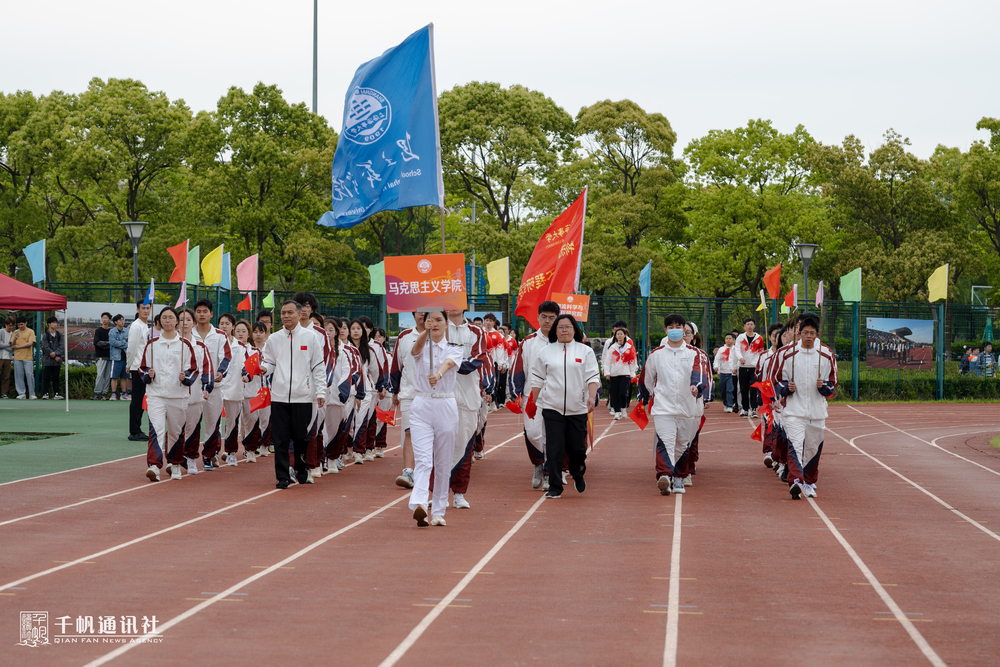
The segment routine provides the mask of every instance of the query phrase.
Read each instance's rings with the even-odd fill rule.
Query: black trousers
[[[294,465],[297,481],[304,483],[307,475],[306,452],[309,439],[309,428],[312,418],[313,403],[287,403],[271,402],[271,410],[270,425],[272,433],[272,444],[274,448],[275,474],[278,481],[290,483],[289,466]],[[294,447],[294,462],[290,462],[289,445]]]
[[[506,404],[506,385],[508,374],[507,372],[499,372],[497,375],[497,383],[494,395],[495,403],[499,406]]]
[[[142,420],[143,410],[142,405],[145,394],[145,384],[142,379],[142,374],[138,371],[131,371],[131,400],[129,408],[130,422],[130,434],[134,435],[142,432]]]
[[[568,456],[570,475],[575,479],[582,478],[585,472],[588,418],[588,414],[574,415],[564,415],[552,409],[543,409],[542,414],[546,431],[546,455],[549,477],[550,492],[562,493],[562,465],[564,458]]]
[[[755,369],[747,367],[740,367],[738,371],[741,396],[741,408],[744,410],[756,410],[760,405],[759,391],[750,387],[755,383]]]
[[[617,412],[627,410],[630,400],[631,378],[626,374],[621,376],[611,376],[609,380],[609,406]]]
[[[45,396],[50,393],[50,386],[53,394],[59,394],[59,376],[60,366],[43,366],[42,369],[43,373],[42,380],[42,395]]]

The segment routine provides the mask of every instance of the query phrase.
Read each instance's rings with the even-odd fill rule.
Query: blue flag
[[[651,271],[652,261],[650,260],[646,266],[640,271],[639,283],[640,287],[641,296],[647,298],[651,296]]]
[[[154,301],[155,295],[154,285],[154,281],[155,280],[151,279],[150,286],[148,291],[143,301],[143,305],[152,305]]]
[[[357,70],[346,96],[341,132],[332,167],[332,209],[321,217],[318,224],[341,228],[350,228],[378,212],[427,205],[443,206],[444,190],[442,177],[433,48],[433,24],[410,35],[402,43],[363,65]]]
[[[37,283],[45,280],[45,238],[24,248],[23,253],[29,265],[32,275],[32,283]]]

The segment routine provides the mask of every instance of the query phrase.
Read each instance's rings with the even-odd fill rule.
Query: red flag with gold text
[[[550,299],[553,292],[572,294],[577,290],[579,283],[587,192],[586,187],[574,203],[555,219],[539,240],[525,269],[518,294],[515,314],[525,318],[534,328],[538,328],[537,310],[541,303]]]

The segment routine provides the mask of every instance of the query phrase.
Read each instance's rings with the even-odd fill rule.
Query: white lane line
[[[895,430],[919,441],[936,448],[950,455],[965,461],[995,475],[1000,476],[1000,472],[992,469],[962,456],[948,450],[936,444],[940,437],[932,441],[928,441],[904,430],[900,429],[885,421],[856,409],[852,406],[847,406],[861,414],[875,420]],[[959,434],[950,434],[954,436]],[[951,437],[949,436],[940,436],[943,437]]]
[[[490,453],[499,448],[523,436],[523,434],[519,433],[503,442],[485,451],[484,453]]]
[[[611,428],[615,425],[616,421],[612,421],[598,438],[594,439],[592,444],[586,451],[587,455],[596,448],[597,443],[606,437]]]
[[[462,579],[442,600],[437,603],[421,621],[393,651],[386,659],[381,662],[379,667],[391,667],[399,661],[434,621],[457,597],[510,539],[515,535],[537,509],[545,500],[544,496],[537,500],[525,514]]]
[[[146,456],[146,453],[113,460],[72,469],[26,478],[0,483],[0,486],[10,485],[22,482],[34,480],[52,476],[101,466]]]
[[[679,616],[679,587],[682,510],[682,495],[675,495],[675,504],[673,526],[673,534],[671,552],[667,618],[665,643],[663,659],[663,667],[676,667],[677,659]]]
[[[111,652],[86,664],[85,667],[98,667],[107,663],[152,638],[157,637],[215,603],[220,601],[269,574],[276,571],[326,543],[373,518],[404,500],[408,499],[410,495],[408,492],[369,514],[307,546],[286,558],[216,594],[188,610],[160,625],[156,633],[148,633],[136,639],[134,643],[123,645]]]
[[[47,575],[125,548],[152,538],[181,528],[225,512],[232,509],[278,492],[278,488],[267,492],[227,506],[186,521],[134,539],[129,541],[37,573],[28,576],[0,586],[0,591],[15,587],[27,582]]]
[[[839,438],[862,454],[923,493],[947,509],[971,524],[986,534],[1000,541],[1000,535],[991,531],[981,524],[948,504],[940,498],[918,484],[917,484],[856,445],[855,441],[860,438],[865,437],[869,437],[881,434],[866,434],[857,436],[849,440],[827,427],[827,431]]]
[[[901,623],[917,646],[930,663],[936,667],[946,667],[946,663],[940,658],[906,615],[897,604],[843,536],[835,527],[816,501],[808,497],[807,500],[834,536],[864,575],[868,582],[891,611],[896,620]]]
[[[0,527],[21,521],[87,504],[92,502],[109,498],[134,491],[159,486],[158,484],[147,483],[145,484],[119,491],[67,505],[53,508],[40,512],[0,522]],[[170,481],[169,479],[164,481]]]

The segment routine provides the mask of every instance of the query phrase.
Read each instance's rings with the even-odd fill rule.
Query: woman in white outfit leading
[[[427,526],[428,509],[426,503],[428,496],[431,471],[435,472],[434,493],[431,506],[431,525],[445,526],[444,516],[448,502],[450,475],[458,415],[458,410],[454,394],[458,366],[463,360],[464,346],[449,343],[446,337],[448,321],[443,311],[427,313],[424,330],[414,343],[410,353],[414,361],[415,371],[414,375],[415,395],[410,411],[410,431],[415,461],[414,472],[414,483],[409,505],[418,526]]]

